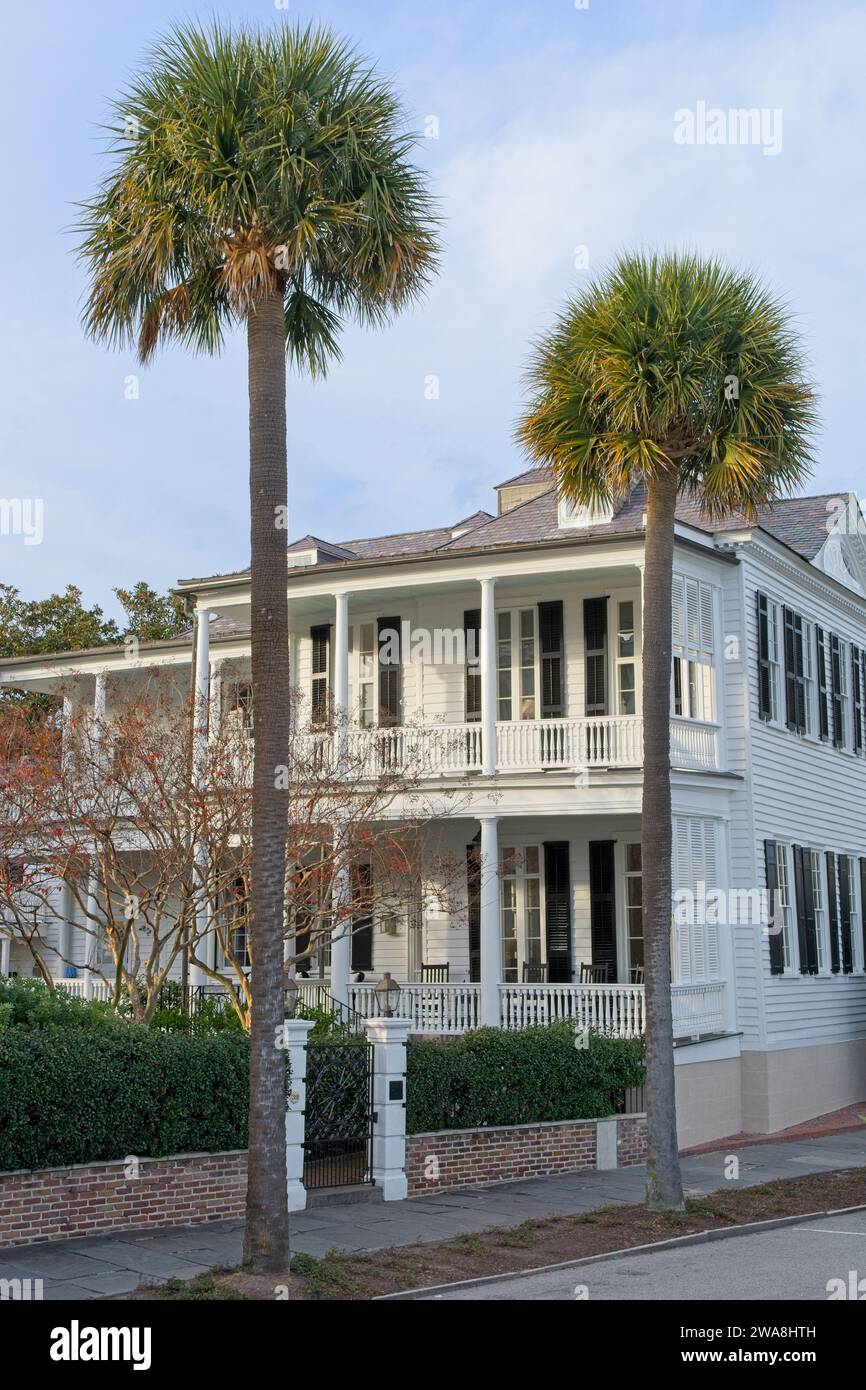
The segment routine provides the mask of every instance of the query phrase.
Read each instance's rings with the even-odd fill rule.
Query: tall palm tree
[[[697,255],[623,255],[606,274],[565,306],[554,326],[536,345],[529,369],[529,405],[518,426],[518,437],[535,459],[552,467],[562,495],[594,508],[623,498],[638,481],[647,491],[643,631],[644,746],[642,844],[647,1026],[648,1206],[681,1210],[683,1199],[676,1133],[670,980],[671,965],[672,841],[670,755],[670,691],[672,652],[672,580],[676,505],[680,493],[697,500],[709,518],[740,512],[747,516],[793,489],[809,472],[809,435],[814,422],[814,397],[805,377],[803,359],[783,306],[753,277]]]
[[[142,362],[172,338],[195,352],[216,353],[229,329],[242,326],[247,337],[250,453],[252,678],[256,715],[251,916],[253,965],[249,1167],[245,1258],[257,1269],[284,1268],[288,1250],[285,1167],[283,1056],[274,1044],[283,1020],[282,934],[288,794],[275,770],[287,762],[290,686],[287,607],[286,358],[299,370],[320,376],[339,354],[338,337],[345,318],[376,325],[419,295],[436,266],[438,230],[424,179],[409,159],[413,145],[394,92],[356,53],[323,28],[282,27],[264,33],[215,25],[175,28],[153,51],[146,67],[112,106],[111,175],[83,206],[81,251],[91,276],[84,323],[91,336],[117,347],[135,346]]]

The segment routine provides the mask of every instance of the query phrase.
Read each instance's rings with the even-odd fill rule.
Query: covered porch
[[[341,1007],[367,1018],[382,1010],[376,984],[387,974],[399,990],[392,1012],[411,1021],[418,1034],[456,1035],[482,1026],[516,1029],[561,1021],[624,1038],[639,1038],[645,1033],[645,1007],[640,819],[637,814],[518,816],[481,815],[429,825],[424,832],[426,868],[416,897],[397,912],[392,900],[380,910],[374,894],[373,912],[355,925],[349,939],[326,944],[298,975],[299,994],[304,1003]],[[696,891],[694,920],[675,926],[672,941],[672,1008],[675,1039],[714,1037],[734,1029],[728,934],[701,921],[700,892]],[[714,882],[725,861],[723,824],[703,816],[675,822],[675,887]],[[444,898],[433,891],[436,872],[454,874]]]

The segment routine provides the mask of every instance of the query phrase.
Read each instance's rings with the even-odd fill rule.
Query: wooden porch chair
[[[581,962],[579,983],[601,984],[610,982],[610,969],[609,962],[599,966],[588,962]]]
[[[421,983],[449,983],[450,962],[446,962],[441,964],[421,964]]]
[[[532,964],[524,962],[522,968],[522,979],[523,983],[548,983],[548,963]]]
[[[632,968],[631,973],[631,983],[636,984],[644,984],[645,980],[645,967],[642,965],[637,965]]]

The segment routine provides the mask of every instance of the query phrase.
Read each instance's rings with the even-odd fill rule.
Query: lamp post
[[[291,1019],[295,1017],[301,1001],[299,988],[296,981],[293,977],[288,977],[284,985],[285,1017]]]
[[[386,972],[383,977],[376,985],[374,989],[374,995],[380,1015],[389,1018],[393,1017],[401,991],[398,983],[392,979],[390,973]]]

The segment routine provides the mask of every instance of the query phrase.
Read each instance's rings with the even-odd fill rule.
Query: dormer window
[[[561,497],[558,504],[558,526],[562,529],[585,529],[596,525],[607,524],[613,519],[615,508],[613,503],[609,502],[596,506],[588,506],[570,498]]]
[[[318,559],[318,553],[316,549],[288,552],[287,562],[289,567],[299,567],[315,565]]]

